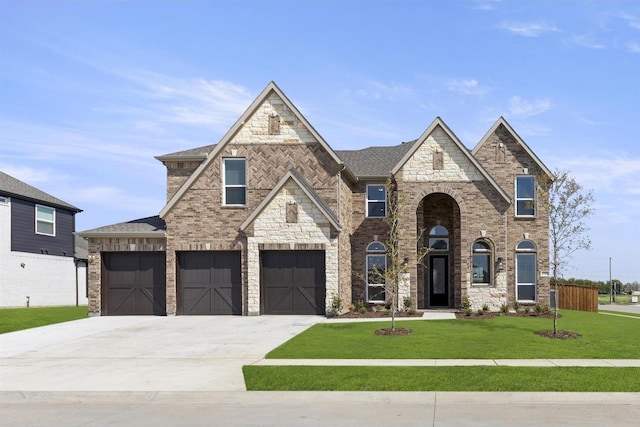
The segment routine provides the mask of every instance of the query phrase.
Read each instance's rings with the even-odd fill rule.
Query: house
[[[156,157],[167,167],[167,203],[156,216],[84,231],[81,235],[89,240],[89,311],[95,315],[142,314],[190,315],[195,314],[325,314],[334,296],[339,295],[347,305],[361,301],[372,305],[386,302],[386,287],[366,271],[386,267],[387,207],[387,179],[394,177],[402,202],[399,214],[401,229],[400,250],[407,262],[407,271],[401,279],[401,296],[411,298],[418,309],[457,308],[466,297],[475,309],[487,305],[497,311],[504,304],[549,304],[548,254],[548,216],[545,185],[554,176],[501,116],[472,151],[468,150],[440,117],[435,119],[418,139],[393,146],[344,151],[333,150],[275,83],[271,81],[217,144]],[[426,258],[418,264],[419,245],[431,247]]]
[[[81,260],[75,256],[74,232],[75,228],[75,215],[82,210],[0,171],[0,307],[7,307],[81,305],[86,305],[87,301],[83,271],[79,272],[76,267]]]

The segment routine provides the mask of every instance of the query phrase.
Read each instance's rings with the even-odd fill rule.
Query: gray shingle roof
[[[389,176],[391,171],[402,158],[411,148],[416,141],[406,142],[396,146],[374,147],[370,147],[359,150],[336,150],[336,154],[340,157],[358,178],[385,178]]]
[[[19,180],[1,171],[0,172],[0,195],[42,203],[51,206],[66,209],[76,213],[82,211],[82,210],[68,203],[34,187]]]
[[[158,156],[154,157],[160,161],[173,160],[204,160],[210,152],[214,149],[217,144],[212,144],[210,145],[204,146],[186,150],[167,154]]]
[[[166,229],[164,220],[156,216],[133,220],[126,222],[109,225],[76,233],[83,237],[114,237],[125,236],[148,237],[164,237]]]

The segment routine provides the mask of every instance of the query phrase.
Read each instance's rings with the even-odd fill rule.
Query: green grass
[[[456,367],[376,367],[282,366],[244,366],[243,371],[247,390],[282,391],[308,390],[327,391],[543,391],[634,392],[640,391],[640,368],[603,368],[553,367],[545,368],[488,366]]]
[[[23,308],[0,309],[0,333],[4,333],[69,321],[88,317],[87,306],[65,306],[63,307],[45,307]]]
[[[557,359],[578,358],[637,359],[640,354],[640,328],[636,319],[575,311],[562,310],[557,328],[580,333],[582,337],[578,339],[555,340],[537,336],[536,331],[553,329],[553,319],[544,318],[499,316],[492,319],[475,320],[467,319],[428,321],[421,320],[397,322],[399,326],[413,329],[413,333],[405,336],[378,336],[373,333],[377,328],[390,326],[390,321],[378,322],[329,323],[317,324],[270,352],[266,358],[317,359],[321,358],[336,359],[519,359],[552,358]]]
[[[617,305],[628,305],[632,303],[631,296],[632,295],[628,295],[624,294],[626,295],[615,295],[615,300],[614,304]],[[609,305],[610,303],[610,295],[606,294],[599,294],[598,297],[598,303],[604,305]]]

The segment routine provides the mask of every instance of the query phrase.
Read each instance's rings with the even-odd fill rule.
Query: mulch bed
[[[388,328],[380,328],[375,331],[376,336],[377,335],[398,336],[407,335],[413,332],[411,329],[403,328],[394,328],[396,329]]]
[[[391,318],[391,312],[383,311],[366,311],[365,313],[353,312],[347,312],[340,315],[334,317],[336,318]],[[395,315],[396,318],[418,317],[422,317],[422,312],[409,313],[407,312],[397,312]]]
[[[498,312],[486,312],[482,314],[478,314],[476,311],[468,315],[462,312],[456,312],[455,314],[457,319],[488,319],[493,318],[499,316],[522,317],[528,317],[547,318],[551,319],[555,316],[553,312],[544,313],[530,312],[529,313],[521,312],[503,314]],[[558,318],[562,317],[559,313]]]
[[[547,330],[545,331],[540,331],[536,332],[537,335],[548,338],[555,339],[577,339],[582,336],[578,333],[561,330],[557,330],[556,334],[551,330]]]

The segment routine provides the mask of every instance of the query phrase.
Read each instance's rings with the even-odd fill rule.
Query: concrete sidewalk
[[[263,359],[253,364],[255,366],[396,366],[434,367],[451,366],[500,366],[523,367],[606,367],[610,368],[621,367],[640,367],[640,359]]]

